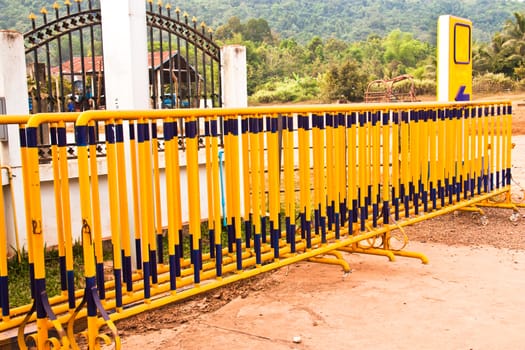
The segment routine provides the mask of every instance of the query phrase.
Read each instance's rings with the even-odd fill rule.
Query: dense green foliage
[[[438,15],[451,14],[471,19],[475,23],[474,38],[478,41],[489,42],[494,32],[501,28],[505,20],[511,18],[513,12],[522,10],[524,5],[522,1],[496,0],[466,0],[462,1],[452,0],[427,1],[419,0],[359,0],[355,1],[337,0],[326,1],[306,0],[171,0],[162,2],[171,4],[173,8],[178,7],[182,10],[215,28],[225,24],[232,17],[237,17],[244,22],[256,18],[264,18],[272,29],[279,33],[281,38],[294,38],[300,42],[306,42],[316,35],[324,39],[332,37],[347,41],[365,40],[371,33],[383,36],[396,28],[404,32],[414,33],[417,39],[434,44],[436,37],[436,26]],[[31,27],[27,17],[31,11],[37,13],[46,5],[49,11],[55,0],[0,0],[0,29],[15,29],[22,32]],[[59,5],[63,5],[64,1],[57,1]]]
[[[231,0],[227,1],[209,0],[190,0],[182,2],[170,1],[171,5],[216,27],[213,35],[220,45],[233,43],[245,45],[247,49],[248,75],[248,92],[253,103],[263,103],[314,100],[332,101],[341,100],[362,101],[367,83],[375,79],[390,78],[402,74],[410,74],[416,78],[416,90],[418,94],[435,94],[436,68],[436,37],[437,17],[442,14],[452,14],[469,18],[474,22],[474,57],[475,89],[484,90],[496,88],[507,90],[525,85],[525,12],[514,12],[523,9],[524,1],[480,0],[423,2],[419,0],[362,0],[350,3],[340,0],[325,2],[310,0]],[[50,11],[52,0],[0,0],[0,27],[24,30],[30,25],[27,15],[30,10],[38,12],[45,4]],[[81,7],[87,7],[85,0]]]

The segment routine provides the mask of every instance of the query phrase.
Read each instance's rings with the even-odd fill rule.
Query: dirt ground
[[[525,217],[525,209],[521,209],[519,220],[514,223],[509,220],[512,210],[485,208],[484,213],[488,219],[488,226],[481,225],[479,216],[466,212],[450,214],[407,228],[406,232],[411,241],[406,249],[425,253],[431,261],[426,266],[415,259],[399,258],[393,263],[382,257],[353,254],[344,255],[352,268],[352,273],[345,276],[339,267],[306,262],[300,263],[213,291],[204,295],[117,323],[124,349],[353,349],[525,349]],[[525,136],[516,136],[513,141],[516,145],[513,154],[513,199],[523,201],[525,182]],[[514,95],[513,131],[515,135],[525,135],[525,95]]]

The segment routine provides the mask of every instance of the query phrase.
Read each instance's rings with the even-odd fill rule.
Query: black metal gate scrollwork
[[[102,19],[99,0],[65,0],[62,6],[55,2],[51,12],[44,8],[40,9],[41,21],[34,14],[30,14],[31,30],[24,34],[28,79],[29,104],[31,113],[78,111],[105,108],[104,64],[102,38]],[[221,106],[220,75],[220,48],[213,42],[212,31],[202,22],[199,26],[195,17],[190,20],[188,14],[182,13],[178,8],[172,11],[170,4],[163,6],[160,1],[154,6],[152,0],[145,2],[148,37],[148,62],[151,108],[208,108]],[[51,157],[51,143],[54,137],[49,135],[49,127],[43,126],[39,134],[39,150],[41,161],[46,163]],[[76,151],[72,144],[68,151],[69,158],[76,158]],[[104,153],[104,142],[98,142],[101,149],[100,153]]]

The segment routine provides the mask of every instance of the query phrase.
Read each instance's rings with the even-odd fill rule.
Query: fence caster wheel
[[[520,213],[518,212],[514,212],[510,215],[509,220],[515,225],[519,224],[518,223],[518,221],[520,217]]]
[[[473,219],[477,219],[478,220],[478,224],[482,226],[487,226],[489,222],[488,216],[477,213],[474,213],[473,215]]]

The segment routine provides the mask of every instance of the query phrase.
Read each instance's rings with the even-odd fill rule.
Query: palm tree
[[[508,20],[505,24],[503,31],[501,34],[502,43],[501,44],[502,54],[499,58],[506,61],[504,65],[507,71],[504,73],[515,76],[515,69],[525,67],[525,13],[520,13],[516,12],[514,15],[514,20]]]

